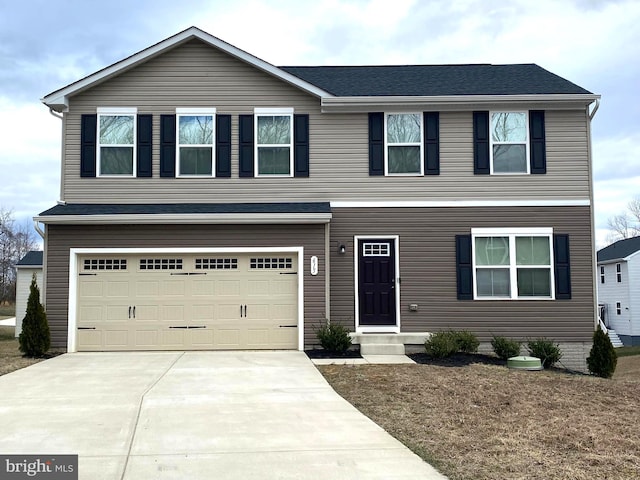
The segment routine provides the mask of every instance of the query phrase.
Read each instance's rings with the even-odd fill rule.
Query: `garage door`
[[[298,293],[297,254],[213,254],[167,255],[94,255],[79,258],[77,324],[77,343],[79,351],[136,350],[270,349],[295,349],[298,345]]]

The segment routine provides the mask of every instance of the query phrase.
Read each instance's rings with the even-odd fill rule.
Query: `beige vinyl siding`
[[[47,258],[47,313],[51,331],[53,348],[66,348],[67,336],[69,272],[69,248],[177,248],[200,247],[204,248],[219,247],[304,247],[304,261],[298,271],[304,272],[304,298],[305,346],[316,342],[315,331],[325,317],[325,295],[324,225],[313,225],[149,225],[70,226],[48,225],[46,238]],[[319,266],[317,276],[311,276],[309,271],[310,256],[318,256]]]
[[[481,341],[489,341],[493,334],[523,339],[542,336],[569,342],[587,342],[592,339],[594,316],[592,282],[592,245],[589,225],[590,207],[562,207],[524,208],[508,207],[504,208],[438,208],[334,209],[331,227],[332,244],[345,243],[347,250],[345,256],[331,250],[331,319],[354,328],[354,235],[399,235],[401,332],[428,332],[447,329],[468,329],[480,336]],[[549,301],[522,300],[504,301],[457,301],[455,234],[470,234],[472,227],[553,227],[555,233],[569,234],[571,265],[572,299]],[[418,312],[409,312],[408,305],[418,303]]]
[[[472,111],[440,113],[440,175],[421,177],[370,177],[368,162],[368,117],[366,113],[321,114],[319,99],[194,39],[70,99],[70,111],[66,114],[64,140],[66,147],[63,181],[64,200],[71,203],[219,202],[392,200],[397,201],[458,200],[589,199],[587,114],[581,110],[546,110],[547,175],[490,176],[473,174]],[[137,107],[139,113],[153,113],[153,178],[80,178],[80,116],[84,113],[95,113],[97,107]],[[173,179],[159,178],[159,123],[161,114],[175,114],[175,107],[216,107],[218,114],[232,114],[232,178],[191,178]],[[308,113],[310,117],[310,178],[238,178],[238,114],[252,114],[254,107],[293,107],[296,113]],[[510,109],[528,107],[509,105]]]

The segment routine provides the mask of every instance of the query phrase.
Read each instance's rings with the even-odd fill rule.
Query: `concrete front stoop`
[[[406,355],[406,345],[418,345],[423,346],[425,341],[430,335],[430,333],[426,332],[422,333],[351,333],[353,344],[360,344],[360,355]]]

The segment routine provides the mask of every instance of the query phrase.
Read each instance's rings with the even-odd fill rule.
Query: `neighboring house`
[[[597,252],[597,269],[598,303],[604,306],[604,316],[603,320],[607,328],[613,329],[625,346],[633,346],[640,345],[640,237],[636,237],[618,241],[602,249]]]
[[[25,317],[27,304],[30,293],[30,287],[33,275],[36,274],[36,282],[39,288],[42,289],[43,281],[43,251],[29,251],[16,265],[17,276],[16,277],[16,317],[15,336],[17,337],[21,334],[22,321]],[[43,301],[42,291],[40,301]]]
[[[303,349],[317,344],[316,329],[328,319],[344,324],[376,344],[390,340],[373,334],[394,334],[393,338],[421,343],[427,331],[468,328],[487,342],[493,334],[521,338],[545,336],[561,343],[568,363],[582,366],[590,348],[595,319],[589,106],[600,97],[533,64],[340,67],[275,67],[194,27],[182,32],[46,96],[42,103],[63,115],[62,201],[34,219],[45,225],[46,305],[54,346],[70,350]]]

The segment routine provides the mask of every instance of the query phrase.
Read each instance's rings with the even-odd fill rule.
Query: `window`
[[[133,108],[98,108],[97,112],[98,120],[97,138],[98,168],[98,176],[134,176],[136,153],[135,141],[136,137],[136,116],[137,110]]]
[[[605,283],[605,268],[606,267],[602,266],[600,268],[600,283],[603,284]]]
[[[491,174],[498,174],[529,173],[529,153],[528,112],[490,112]]]
[[[386,114],[385,117],[386,146],[385,151],[385,166],[387,175],[423,175],[422,124],[422,114],[418,113],[403,113],[401,114]]]
[[[255,156],[255,170],[258,176],[293,176],[293,109],[286,108],[280,109],[267,109],[255,108],[255,129],[256,133]]]
[[[182,270],[183,266],[183,262],[182,259],[168,258],[161,259],[155,258],[151,258],[149,259],[140,259],[139,265],[141,270]]]
[[[536,228],[534,229],[472,229],[473,266],[475,291],[474,298],[479,299],[554,299],[552,244],[552,228]]]
[[[617,302],[616,305],[616,313],[617,315],[621,315],[621,302]]]
[[[250,258],[250,269],[292,269],[293,265],[291,258],[278,258]]]
[[[622,282],[621,265],[620,263],[616,264],[616,271],[617,283],[621,283]]]
[[[212,108],[190,109],[181,109],[176,109],[177,118],[176,153],[178,176],[215,176],[214,160],[214,146],[215,116],[216,110]]]
[[[238,258],[195,258],[195,269],[200,270],[200,269],[223,270],[238,270]]]
[[[372,243],[368,242],[363,244],[363,256],[390,256],[390,245],[388,242],[382,243]]]
[[[85,259],[83,265],[83,270],[126,270],[127,266],[127,259]]]

